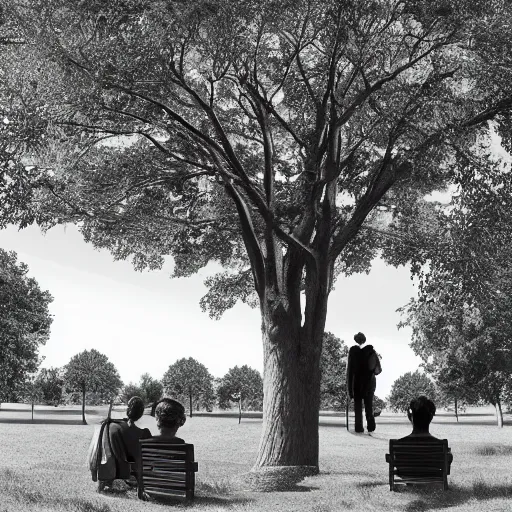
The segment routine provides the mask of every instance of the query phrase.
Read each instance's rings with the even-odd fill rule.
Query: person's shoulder
[[[355,353],[359,353],[360,352],[360,348],[359,345],[354,345],[350,347],[349,351],[349,355],[351,355]]]
[[[185,444],[184,440],[178,437],[172,437],[160,435],[159,435],[151,437],[153,438],[151,439],[158,442],[165,442],[171,444]]]
[[[147,428],[143,428],[145,429],[140,429],[140,438],[143,439],[148,439],[152,437],[151,431]]]

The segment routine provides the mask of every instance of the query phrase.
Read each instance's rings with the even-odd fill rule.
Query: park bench
[[[389,478],[390,490],[395,491],[397,484],[442,484],[444,490],[448,490],[448,483],[447,476],[450,472],[448,440],[425,440],[420,438],[410,439],[405,438],[400,440],[391,439],[389,443],[389,454],[386,454],[386,460],[389,464]]]
[[[195,479],[195,473],[198,469],[198,464],[194,460],[194,444],[173,444],[157,439],[140,440],[142,455],[142,479],[141,486],[142,490],[151,496],[162,497],[175,497],[189,499],[194,499]]]

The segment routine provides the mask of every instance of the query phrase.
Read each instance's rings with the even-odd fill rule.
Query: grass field
[[[503,430],[493,425],[492,410],[475,410],[461,418],[458,425],[453,416],[443,413],[436,416],[431,431],[435,436],[448,439],[454,455],[449,491],[445,492],[436,488],[417,490],[409,488],[394,493],[389,491],[385,458],[389,439],[409,434],[410,428],[404,416],[383,413],[374,436],[352,434],[346,431],[340,418],[335,416],[320,417],[320,475],[305,479],[291,491],[264,493],[242,491],[234,483],[239,475],[250,470],[256,455],[262,421],[257,418],[244,419],[239,426],[237,418],[221,416],[189,418],[179,435],[194,444],[199,470],[197,476],[196,499],[192,504],[139,502],[133,492],[105,495],[97,494],[86,465],[86,453],[95,426],[107,412],[104,408],[88,409],[88,426],[81,426],[79,408],[50,408],[36,407],[33,424],[30,420],[30,411],[22,406],[4,406],[0,410],[0,511],[42,512],[129,512],[133,511],[156,512],[170,508],[191,508],[213,512],[222,511],[297,511],[325,512],[347,510],[355,512],[382,511],[418,512],[449,509],[454,512],[512,511],[512,421],[508,415]],[[154,419],[145,415],[139,423],[156,432]],[[121,410],[113,416],[122,416]]]

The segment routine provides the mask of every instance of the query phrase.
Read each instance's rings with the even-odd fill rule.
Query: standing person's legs
[[[364,402],[365,412],[367,427],[368,432],[373,432],[376,427],[375,419],[373,413],[373,403],[374,393],[369,391],[364,397]]]
[[[363,424],[362,409],[362,405],[363,399],[361,396],[355,395],[354,398],[354,402],[355,424],[355,431],[359,433],[365,432],[364,431]]]

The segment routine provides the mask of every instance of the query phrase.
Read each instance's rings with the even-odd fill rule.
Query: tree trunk
[[[498,399],[494,405],[495,405],[496,414],[497,420],[497,424],[499,428],[502,428],[503,426],[503,416],[501,404],[501,401]]]
[[[456,397],[454,400],[454,409],[457,423],[459,421],[458,416],[458,402]]]
[[[238,402],[239,408],[239,425],[241,422],[242,414],[242,410],[241,397],[240,397]]]
[[[85,417],[85,410],[86,392],[85,387],[83,387],[82,392],[82,421],[84,425],[87,424]]]
[[[189,389],[189,417],[192,417],[193,415],[193,406],[192,391],[193,390]]]
[[[255,466],[314,466],[318,469],[318,450],[319,446],[318,425],[320,402],[320,364],[321,344],[323,333],[323,322],[320,336],[313,340],[305,334],[312,331],[300,326],[300,318],[292,318],[284,324],[277,325],[275,319],[263,318],[264,376],[263,426],[259,450]]]
[[[31,419],[33,422],[34,416],[34,402],[32,399],[31,408]]]

